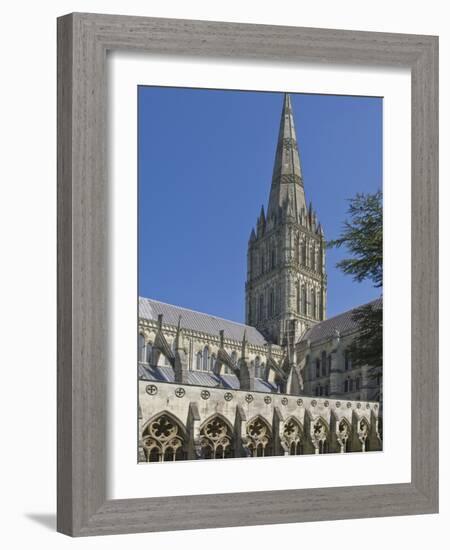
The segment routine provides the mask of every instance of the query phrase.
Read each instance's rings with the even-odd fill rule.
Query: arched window
[[[258,312],[259,321],[263,320],[264,318],[264,298],[263,294],[260,294],[259,301],[259,314]]]
[[[346,349],[345,352],[345,370],[351,370],[352,368],[352,362],[351,357],[350,350]]]
[[[282,440],[284,448],[287,449],[290,455],[299,455],[303,454],[303,430],[299,422],[294,418],[289,418],[285,423],[283,430]]]
[[[327,355],[325,351],[323,351],[321,355],[321,360],[322,376],[326,376],[327,374]]]
[[[139,336],[138,355],[138,361],[141,362],[145,362],[146,358],[145,347],[146,349],[145,343],[145,339],[144,337],[141,333]]]
[[[207,371],[209,367],[209,350],[208,346],[205,346],[203,350],[203,356],[202,369],[203,371]]]
[[[274,296],[274,292],[273,288],[272,288],[269,293],[269,316],[272,317],[274,316],[274,301],[275,303]]]
[[[320,376],[320,360],[318,357],[316,360],[316,377],[319,378]]]
[[[315,262],[315,248],[313,245],[310,250],[310,266],[313,271],[315,271],[316,267]]]
[[[146,362],[151,365],[152,365],[153,361],[153,347],[151,343],[149,342],[147,343],[146,352]]]
[[[302,265],[306,266],[306,242],[302,242],[301,249],[301,261]]]
[[[272,440],[270,427],[262,417],[258,416],[247,424],[247,434],[249,437],[248,447],[254,457],[261,456],[272,456]]]
[[[328,429],[326,424],[324,420],[319,417],[312,426],[311,437],[314,446],[316,454],[323,454],[329,452],[328,437]]]
[[[216,359],[216,355],[214,353],[211,355],[210,364],[210,370],[213,371],[215,365]]]
[[[362,418],[359,422],[358,420],[357,428],[357,432],[358,438],[361,444],[362,449],[360,449],[364,452],[369,450],[368,445],[368,439],[370,427],[368,421],[364,418]]]
[[[329,396],[329,386],[328,383],[325,387],[325,388],[324,392],[325,396]]]
[[[357,376],[356,380],[355,381],[355,387],[356,391],[359,391],[361,386],[361,380],[360,376]]]
[[[353,390],[353,379],[350,378],[349,381],[349,392],[352,392]]]
[[[320,384],[316,386],[315,391],[315,396],[317,396],[317,398],[320,394],[320,390],[321,388]]]
[[[305,316],[307,313],[307,297],[306,286],[304,285],[302,285],[301,292],[301,300],[302,312]]]
[[[265,261],[264,254],[265,253],[261,252],[260,261],[260,273],[263,274],[265,269]]]
[[[336,437],[337,435],[337,440],[340,446],[340,452],[342,453],[346,452],[350,452],[351,448],[351,443],[350,439],[351,433],[351,429],[350,425],[347,420],[343,419],[337,424],[337,430]]]
[[[294,245],[294,259],[295,263],[299,264],[299,248],[300,246],[299,239],[298,235],[296,235]]]
[[[315,290],[313,289],[311,289],[311,317],[316,318],[316,297]]]
[[[220,416],[214,416],[213,418],[205,422],[200,431],[201,444],[202,448],[202,457],[209,459],[219,459],[230,458],[234,456],[232,430],[225,420]]]
[[[202,370],[202,352],[200,351],[199,350],[196,356],[196,369],[198,370]]]
[[[332,354],[328,355],[328,374],[332,373],[331,372],[332,360],[332,356],[330,355]]]
[[[255,365],[255,377],[260,378],[260,365],[261,361],[259,356],[258,355],[255,359],[254,363]]]
[[[347,393],[348,393],[349,389],[349,379],[347,378],[344,383],[344,392]]]
[[[146,458],[148,462],[160,462],[186,459],[184,430],[181,428],[181,424],[174,419],[170,414],[162,413],[147,425],[143,432],[143,445]]]

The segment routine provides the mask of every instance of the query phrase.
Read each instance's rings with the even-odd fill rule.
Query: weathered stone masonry
[[[263,209],[249,238],[247,262],[246,303],[246,325],[145,298],[139,299],[138,364],[139,390],[139,462],[174,460],[375,451],[382,449],[382,428],[381,405],[377,401],[381,392],[381,369],[377,372],[369,365],[354,367],[347,350],[358,331],[351,310],[326,320],[326,278],[324,233],[311,204],[307,207],[290,97],[285,95],[267,213]],[[373,304],[382,308],[381,298]]]

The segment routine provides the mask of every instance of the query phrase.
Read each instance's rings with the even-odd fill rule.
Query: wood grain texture
[[[74,536],[282,523],[396,515],[434,513],[438,508],[438,208],[438,37],[367,32],[87,14],[71,14],[58,19],[58,460],[58,531]],[[412,483],[403,484],[206,495],[107,501],[106,496],[106,384],[108,337],[108,186],[106,170],[106,51],[125,49],[158,54],[264,60],[398,66],[411,68],[412,82]]]

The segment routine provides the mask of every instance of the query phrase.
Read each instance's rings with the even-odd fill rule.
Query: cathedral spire
[[[306,205],[301,165],[297,143],[291,99],[289,94],[285,94],[282,111],[276,152],[267,215],[268,220],[273,215],[277,216],[279,211],[286,203],[290,203],[294,216],[298,218],[303,208],[306,212]]]

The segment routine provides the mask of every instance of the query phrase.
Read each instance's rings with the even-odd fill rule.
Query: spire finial
[[[284,204],[287,196],[291,195],[293,213],[294,217],[298,217],[302,208],[305,206],[305,198],[301,165],[294,122],[294,117],[291,97],[289,93],[284,93],[283,104],[280,122],[279,132],[272,179],[272,183],[267,211],[267,217],[270,218],[272,214],[277,213],[278,208]]]

